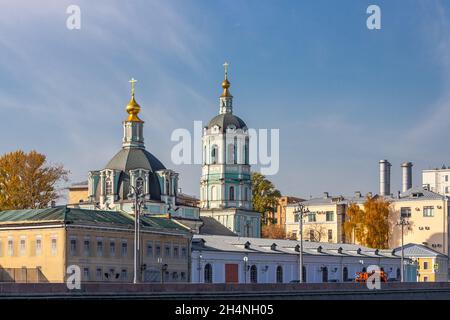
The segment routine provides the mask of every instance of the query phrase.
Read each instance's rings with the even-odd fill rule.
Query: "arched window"
[[[165,194],[167,195],[171,194],[170,193],[169,178],[166,178],[165,183]]]
[[[204,146],[203,155],[203,164],[206,164],[207,154],[207,150],[206,146]]]
[[[246,138],[245,141],[244,152],[244,156],[245,164],[249,165],[249,138]]]
[[[283,283],[283,270],[282,266],[278,266],[276,270],[276,282],[279,283]]]
[[[235,191],[234,186],[230,186],[229,191],[229,199],[230,201],[234,201],[235,199]]]
[[[256,283],[258,282],[257,269],[256,265],[252,265],[250,269],[250,283]]]
[[[112,180],[109,178],[107,178],[105,183],[106,185],[105,192],[106,190],[106,195],[111,195],[112,193]]]
[[[204,270],[204,282],[207,283],[212,283],[212,267],[209,263],[205,265]]]
[[[216,200],[216,187],[214,186],[212,186],[210,190],[210,198],[212,201]]]
[[[343,282],[347,282],[348,280],[348,269],[349,268],[345,267],[343,269]]]
[[[324,283],[328,282],[328,269],[327,267],[323,267],[322,270],[322,282]]]
[[[236,164],[237,164],[237,155],[238,157],[237,152],[238,154],[237,145],[237,137],[234,137],[233,152],[233,163]]]
[[[211,149],[211,164],[216,164],[218,159],[218,149],[217,145],[213,145]]]

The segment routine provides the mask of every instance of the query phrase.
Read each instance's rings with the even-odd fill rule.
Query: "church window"
[[[205,145],[204,147],[203,154],[203,164],[207,164],[206,163],[207,149]]]
[[[245,142],[244,150],[245,164],[247,164],[248,166],[249,162],[249,139],[247,138],[246,137]]]
[[[236,163],[235,160],[235,146],[233,144],[229,144],[228,147],[228,151],[227,164],[231,164]]]
[[[230,201],[234,201],[235,199],[235,191],[233,186],[232,185],[229,189],[229,199]]]
[[[106,193],[107,195],[111,195],[112,193],[112,180],[109,178],[107,178],[106,181]]]
[[[144,181],[140,176],[138,179],[137,177],[136,183],[136,187],[137,189],[142,188],[143,188],[144,182]],[[146,190],[140,190],[143,192]]]
[[[217,145],[213,145],[211,151],[211,162],[212,164],[216,164],[218,159],[218,149]]]
[[[166,178],[165,183],[165,194],[169,195],[168,194],[170,193],[169,184],[169,180],[170,179]]]

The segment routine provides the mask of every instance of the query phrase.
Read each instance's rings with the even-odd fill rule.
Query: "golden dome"
[[[222,97],[227,97],[231,96],[230,92],[229,91],[230,83],[227,78],[225,78],[222,83],[223,93],[222,92]]]
[[[142,122],[142,121],[138,116],[138,114],[140,110],[140,106],[136,101],[134,97],[134,93],[133,93],[129,102],[126,107],[126,110],[129,115],[127,121],[129,121]]]
[[[229,65],[226,61],[223,65],[225,70],[225,77],[222,83],[223,92],[221,96],[222,97],[231,97],[231,95],[229,91],[230,83],[228,80],[228,67]]]

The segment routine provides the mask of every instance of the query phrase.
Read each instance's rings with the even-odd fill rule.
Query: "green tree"
[[[278,203],[278,201],[281,196],[280,191],[275,188],[274,184],[270,181],[263,175],[257,172],[252,172],[252,190],[253,206],[254,210],[263,214],[263,221],[265,221],[266,214],[269,212],[273,212]]]
[[[19,150],[14,152],[8,153],[0,157],[0,210],[22,209],[35,208],[42,208],[48,206],[49,203],[59,198],[56,187],[59,182],[68,180],[68,171],[64,169],[62,165],[50,165],[46,163],[46,156],[35,151],[31,151],[28,153]]]

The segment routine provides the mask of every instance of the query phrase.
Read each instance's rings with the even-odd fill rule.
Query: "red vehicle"
[[[376,272],[374,270],[373,272],[369,274],[368,272],[358,272],[356,273],[357,277],[355,278],[355,282],[365,283],[369,277],[370,276]],[[388,278],[387,274],[383,271],[381,271],[379,272],[380,276],[380,280],[383,282],[388,282]]]

